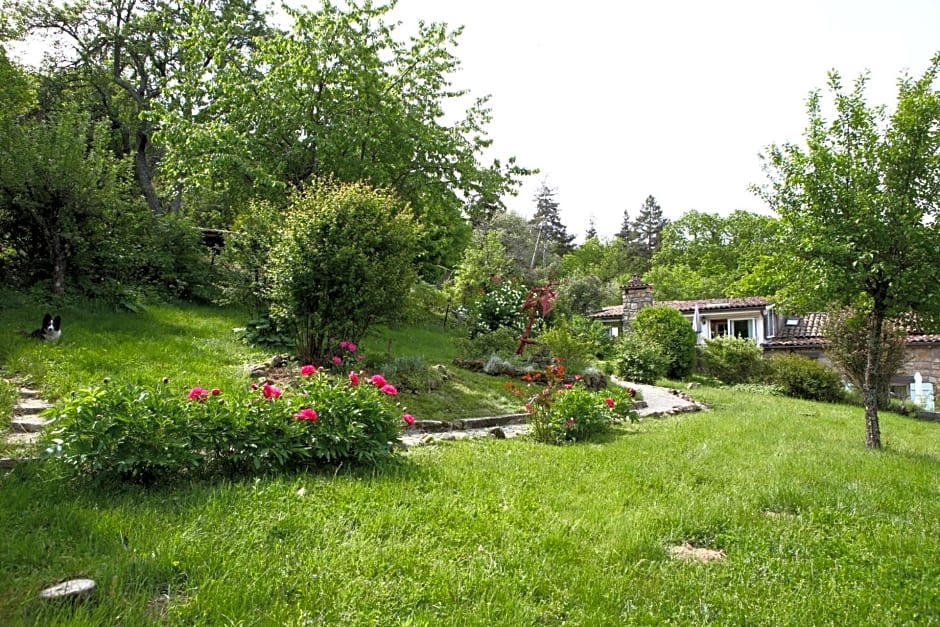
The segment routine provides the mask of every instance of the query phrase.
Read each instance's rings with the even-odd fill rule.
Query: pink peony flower
[[[308,364],[301,367],[300,372],[301,375],[307,377],[313,375],[316,371],[315,366]]]
[[[357,345],[352,342],[348,342],[346,347],[349,352],[351,352],[355,353],[357,350]]]
[[[221,394],[221,390],[218,388],[214,388],[210,391],[213,396],[217,396]]]
[[[252,383],[250,386],[251,391],[252,390],[256,390],[258,389],[258,385],[256,383]]]
[[[401,417],[405,423],[409,425],[414,425],[415,423],[415,418],[410,414],[405,414]]]
[[[340,365],[342,362],[342,358],[339,356],[335,356],[332,358],[332,362],[336,365]]]
[[[605,403],[611,408],[615,407],[615,402],[611,397],[610,399],[609,397],[605,399]]]
[[[262,387],[262,391],[264,398],[268,399],[272,399],[279,398],[282,394],[282,390],[278,388],[265,383]]]
[[[206,389],[197,386],[192,388],[187,397],[188,401],[199,401],[201,402],[206,400],[209,393]]]
[[[347,349],[349,344],[347,341],[344,340],[340,342],[339,346],[344,349]]]
[[[398,394],[398,390],[393,386],[389,384],[381,386],[380,390],[384,393],[394,396]]]
[[[564,384],[564,388],[569,390],[572,389],[573,385],[571,384]]]
[[[349,380],[351,385],[354,386],[358,386],[360,381],[359,375],[354,371],[350,371],[349,374]]]
[[[297,420],[302,420],[315,421],[318,419],[318,415],[316,411],[309,408],[305,408],[294,414],[293,413],[293,418]]]
[[[381,388],[387,384],[387,380],[380,374],[375,374],[370,379],[371,383],[377,387]]]

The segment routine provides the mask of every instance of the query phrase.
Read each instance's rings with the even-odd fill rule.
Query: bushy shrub
[[[652,384],[665,375],[667,364],[661,348],[658,344],[646,340],[634,334],[629,334],[621,337],[615,348],[614,370],[618,376],[627,380],[639,383]]]
[[[423,356],[410,356],[397,358],[383,365],[382,370],[388,380],[394,384],[401,390],[413,392],[428,392],[439,387],[443,380],[441,373],[438,369],[429,367]]]
[[[778,355],[769,360],[771,370],[770,379],[772,383],[782,388],[786,395],[797,398],[829,402],[841,402],[845,397],[844,387],[838,373],[813,359],[799,355]]]
[[[614,422],[637,419],[631,400],[625,400],[620,403],[604,391],[598,392],[588,391],[581,381],[565,384],[565,367],[557,361],[548,367],[540,379],[546,383],[537,393],[529,398],[525,406],[529,417],[530,433],[537,442],[556,444],[585,440],[608,431]],[[618,399],[628,394],[627,390],[617,393]]]
[[[491,332],[478,334],[471,338],[458,339],[456,343],[461,356],[466,359],[487,359],[493,355],[508,357],[513,355],[519,343],[519,333],[507,327],[501,327]]]
[[[644,307],[639,311],[633,324],[634,333],[648,342],[654,342],[660,345],[666,364],[665,376],[674,379],[682,379],[690,375],[695,367],[697,335],[689,322],[678,310],[664,306]]]
[[[729,385],[744,383],[757,382],[761,380],[766,372],[767,367],[764,361],[761,350],[756,343],[749,339],[729,336],[721,336],[707,340],[702,352],[702,363],[705,374]]]
[[[268,268],[270,311],[274,318],[292,328],[297,339],[298,354],[303,362],[327,363],[330,338],[344,338],[357,343],[373,323],[397,319],[416,279],[415,262],[420,228],[406,205],[389,193],[375,190],[362,183],[342,184],[318,181],[293,198],[287,214],[278,225],[279,236],[271,249]]]
[[[593,356],[591,343],[576,335],[567,324],[562,323],[543,332],[539,335],[537,341],[545,347],[549,354],[563,360],[570,372],[581,372],[589,363]]]
[[[176,390],[166,383],[149,388],[128,384],[110,384],[78,392],[52,412],[55,422],[50,431],[49,451],[76,475],[97,478],[110,478],[148,483],[220,472],[226,474],[272,471],[319,463],[349,462],[375,464],[393,456],[403,418],[394,399],[398,391],[379,375],[368,379],[355,373],[340,384],[322,372],[306,365],[298,382],[286,390],[267,384],[232,390],[193,388],[187,392]]]

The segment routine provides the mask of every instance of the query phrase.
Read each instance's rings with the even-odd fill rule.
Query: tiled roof
[[[823,333],[823,329],[826,319],[826,313],[815,312],[799,317],[795,316],[784,318],[776,330],[776,335],[765,342],[765,346],[770,348],[823,347],[826,343]],[[940,334],[931,334],[914,331],[909,333],[906,339],[906,344],[935,344],[940,343]],[[786,320],[795,320],[796,324],[786,324]]]
[[[741,298],[732,298],[689,300],[657,301],[653,305],[659,305],[668,306],[678,310],[684,313],[693,313],[696,306],[698,306],[700,312],[723,310],[761,309],[770,304],[766,298],[760,297],[745,297]]]
[[[653,306],[667,306],[678,310],[684,314],[692,314],[698,305],[700,313],[728,310],[762,309],[768,305],[769,301],[762,297],[748,297],[744,298],[734,298],[691,300],[653,301]],[[621,318],[623,314],[623,305],[615,305],[604,308],[590,316],[594,318],[607,319]]]
[[[633,290],[651,288],[652,286],[642,281],[642,279],[637,275],[633,275],[629,281],[624,285],[623,284],[623,289]]]

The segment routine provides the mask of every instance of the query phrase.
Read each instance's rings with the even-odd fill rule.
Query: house
[[[622,304],[605,308],[591,316],[605,325],[611,335],[617,336],[628,330],[640,309],[646,306],[657,305],[672,307],[682,313],[697,332],[700,344],[711,338],[727,335],[752,339],[761,347],[766,355],[785,352],[799,354],[830,364],[824,354],[826,342],[823,332],[826,317],[824,313],[815,312],[802,316],[785,316],[776,311],[774,305],[762,297],[752,297],[654,302],[652,296],[653,288],[635,276],[622,288]],[[892,390],[898,398],[914,400],[931,411],[934,404],[934,390],[940,382],[940,334],[910,332],[906,339],[906,357],[900,373],[892,379]]]

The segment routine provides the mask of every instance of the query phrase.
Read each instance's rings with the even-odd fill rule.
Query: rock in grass
[[[87,600],[94,595],[96,588],[96,584],[93,579],[79,578],[62,582],[54,586],[45,589],[40,593],[40,597],[45,600],[58,600],[81,601]]]

